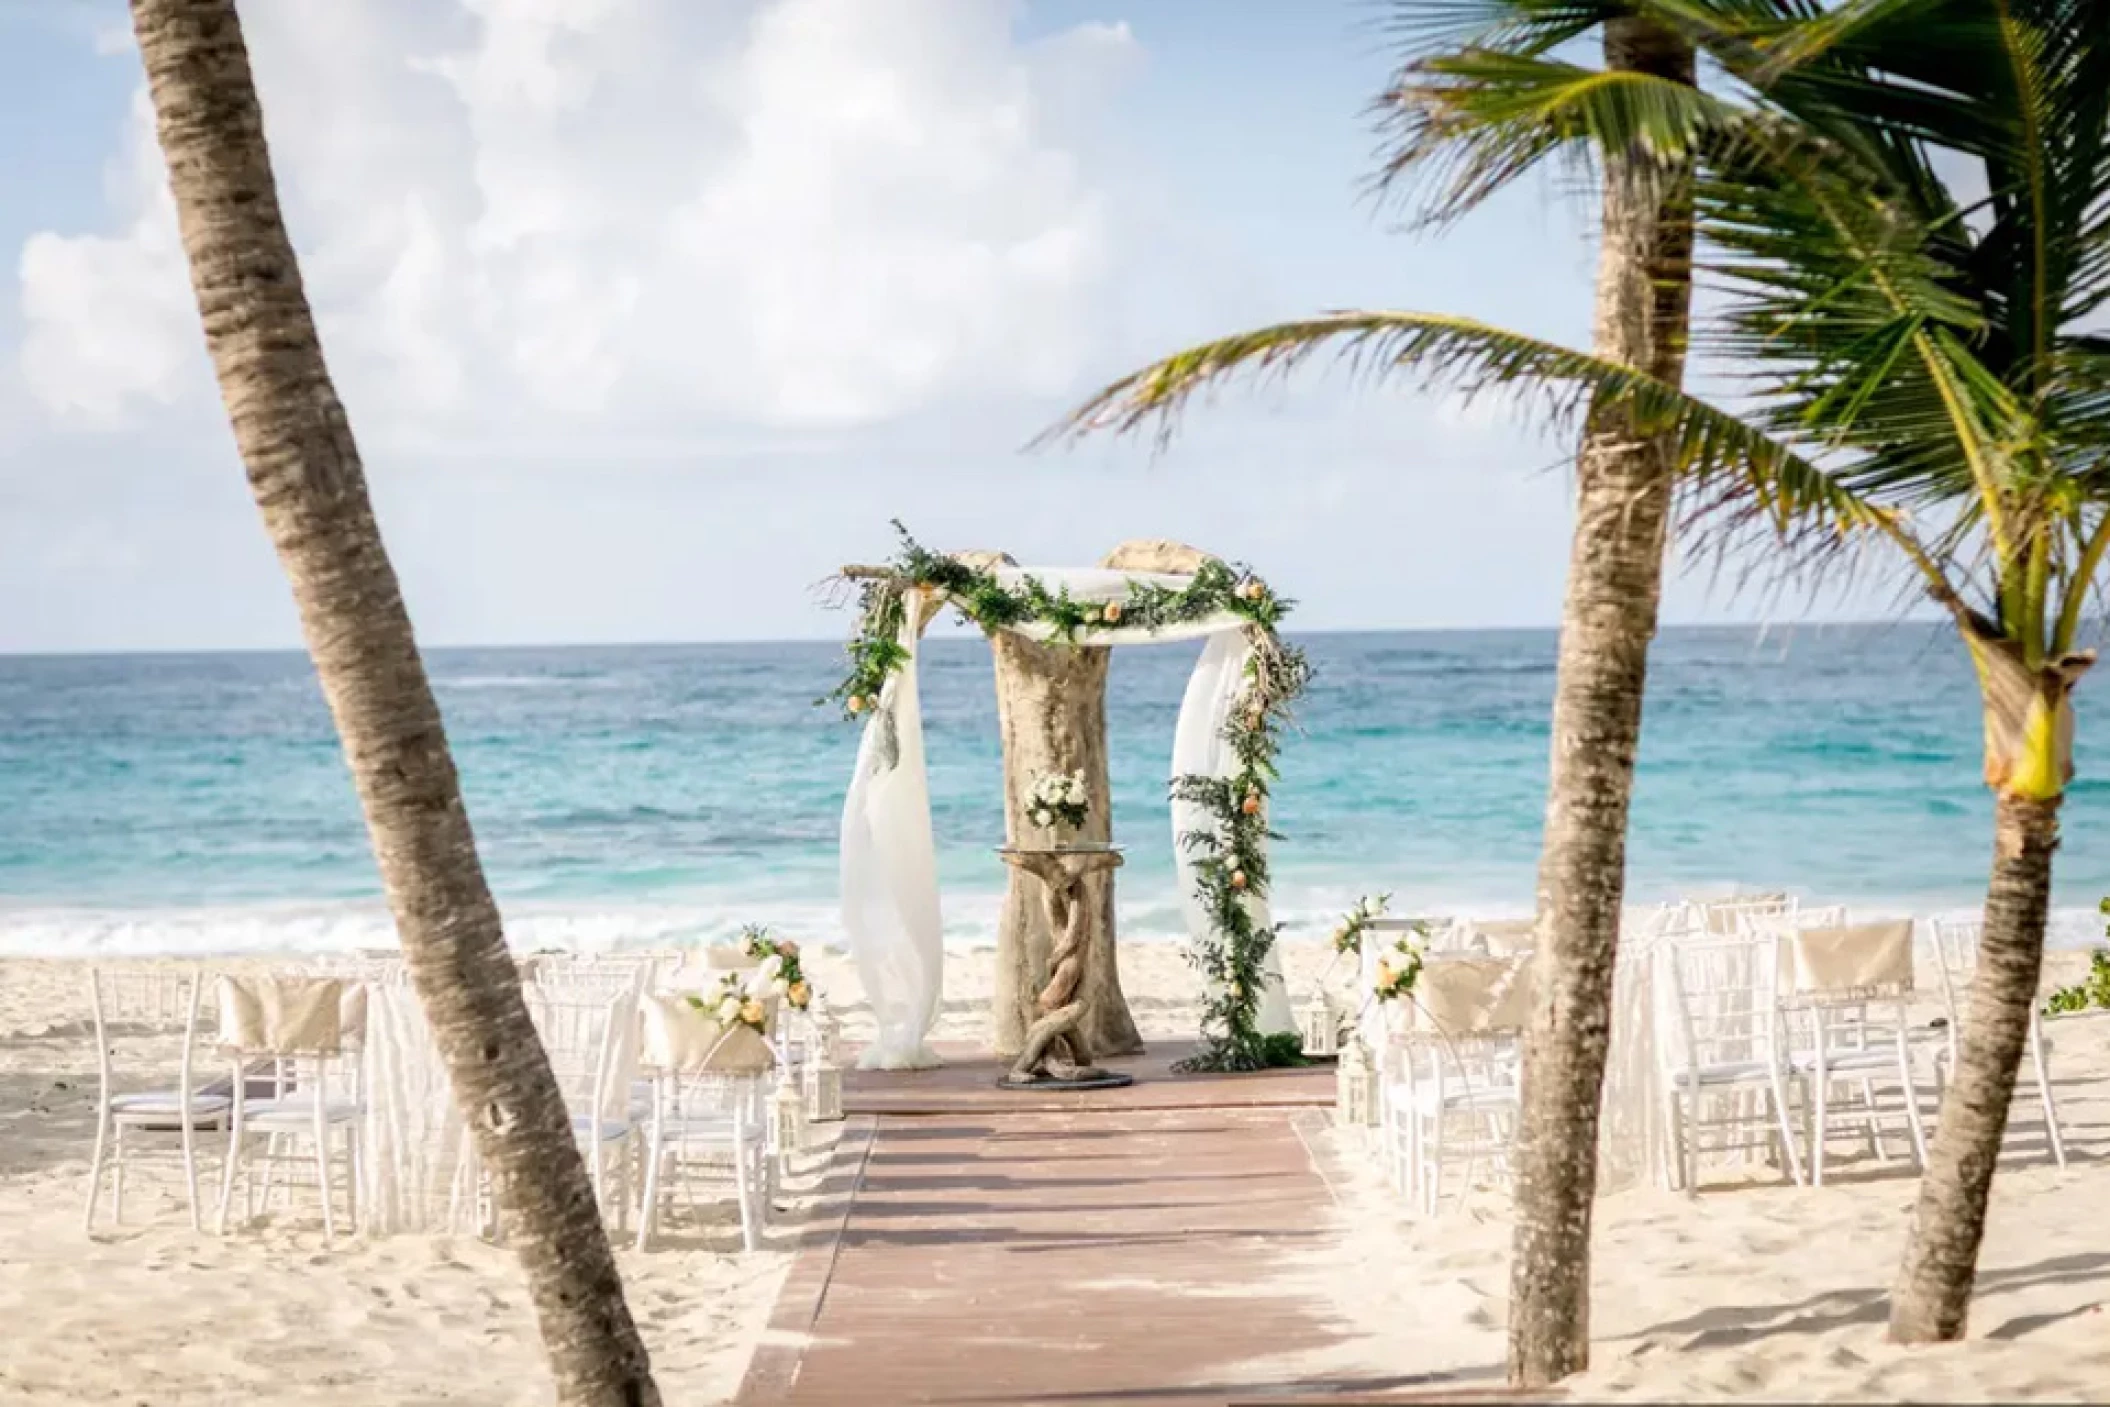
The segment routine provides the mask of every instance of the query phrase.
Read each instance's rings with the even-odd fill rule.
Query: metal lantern
[[[1340,1127],[1366,1128],[1378,1123],[1377,1086],[1373,1058],[1360,1037],[1351,1037],[1349,1044],[1340,1050],[1337,1064],[1336,1121]]]
[[[812,1123],[839,1122],[844,1118],[842,1076],[841,1069],[824,1050],[808,1061],[804,1068],[804,1088],[807,1117]]]
[[[779,1083],[772,1100],[771,1111],[774,1137],[772,1141],[778,1156],[786,1158],[804,1150],[806,1115],[805,1103],[796,1084],[787,1080]]]
[[[1312,1058],[1324,1058],[1336,1055],[1339,1048],[1339,1025],[1331,1006],[1322,991],[1304,1005],[1299,1016],[1302,1041],[1302,1054]]]

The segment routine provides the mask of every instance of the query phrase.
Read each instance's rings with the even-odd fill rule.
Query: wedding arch
[[[1041,724],[1064,713],[1061,699],[1047,698],[1034,711],[1010,706],[1003,675],[1007,657],[1044,657],[1043,683],[1063,660],[1100,659],[1115,645],[1206,640],[1175,726],[1169,791],[1178,878],[1192,959],[1206,982],[1200,1047],[1189,1068],[1243,1071],[1296,1060],[1295,1022],[1284,989],[1269,909],[1268,808],[1281,736],[1311,671],[1302,652],[1279,640],[1277,626],[1291,605],[1250,571],[1172,542],[1125,543],[1095,568],[1027,569],[996,553],[930,553],[896,523],[901,548],[883,567],[846,567],[841,576],[856,585],[859,613],[847,677],[826,699],[864,727],[840,833],[844,928],[875,1016],[877,1036],[860,1061],[866,1068],[913,1069],[939,1064],[925,1043],[939,1009],[943,960],[942,926],[917,677],[917,649],[927,624],[948,606],[983,630],[998,653],[1000,712],[1006,713],[1006,782],[1014,780],[1014,714],[1032,712]],[[1096,751],[1104,773],[1103,661],[1093,679],[1100,710],[1070,731],[1097,729],[1098,739],[1056,739]],[[1111,1000],[1134,1043],[1109,949]],[[1104,891],[1106,943],[1112,945],[1110,879]],[[1104,839],[1104,789],[1096,809]]]

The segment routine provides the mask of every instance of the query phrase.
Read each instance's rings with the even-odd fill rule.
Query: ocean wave
[[[395,926],[379,904],[298,905],[264,904],[152,909],[37,908],[0,911],[0,955],[62,958],[179,957],[338,953],[396,945]],[[838,907],[829,899],[728,902],[703,898],[692,904],[540,904],[505,907],[507,941],[515,951],[617,952],[628,949],[703,945],[731,941],[749,923],[764,923],[781,934],[829,949],[844,946]],[[1271,914],[1290,940],[1328,935],[1365,891],[1343,886],[1319,886],[1282,895]],[[994,944],[1004,900],[1002,891],[948,892],[943,901],[946,946],[963,950]],[[1530,917],[1529,905],[1424,891],[1393,899],[1393,913],[1497,920]],[[1174,899],[1122,903],[1116,919],[1122,942],[1177,942],[1186,939],[1183,907]],[[1977,917],[1973,907],[1898,899],[1853,902],[1848,909],[1854,922],[1888,918],[1965,919]],[[2103,916],[2092,908],[2061,908],[2049,916],[2048,947],[2065,950],[2088,948],[2104,940]],[[1731,890],[1692,889],[1694,897],[1726,896]]]

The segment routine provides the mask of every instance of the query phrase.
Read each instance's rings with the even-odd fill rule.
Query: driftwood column
[[[1041,882],[1045,909],[1053,939],[1047,984],[1037,995],[1034,1018],[1010,1073],[999,1083],[1022,1089],[1039,1085],[1129,1084],[1133,1077],[1100,1069],[1082,1025],[1088,1007],[1091,913],[1080,903],[1086,883],[1093,875],[1107,875],[1122,864],[1122,855],[1111,848],[1067,847],[1060,849],[1003,850],[1003,859],[1013,870],[1032,874]]]
[[[1037,644],[1002,630],[991,635],[1004,764],[1006,845],[1027,848],[1047,840],[1026,818],[1026,799],[1038,774],[1082,771],[1094,804],[1075,838],[1081,843],[1111,842],[1105,693],[1110,654],[1108,648]],[[1047,982],[1051,935],[1040,880],[1012,867],[999,930],[992,1033],[1000,1057],[1015,1058],[1037,1016],[1036,997]],[[1081,878],[1079,902],[1086,914],[1088,954],[1080,1032],[1096,1056],[1111,1057],[1138,1053],[1144,1048],[1120,985],[1115,938],[1113,871],[1104,868]]]

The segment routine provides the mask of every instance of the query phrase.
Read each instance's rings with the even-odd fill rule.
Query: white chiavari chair
[[[202,976],[196,967],[110,968],[95,966],[89,971],[88,986],[98,1068],[95,1139],[89,1174],[85,1226],[92,1232],[106,1171],[112,1186],[112,1221],[122,1223],[127,1163],[143,1137],[175,1135],[179,1142],[189,1214],[193,1229],[203,1229],[198,1184],[197,1134],[223,1131],[230,1117],[232,1094],[197,1088],[193,1080],[193,1061]],[[175,1087],[120,1092],[114,1045],[120,1036],[162,1035],[181,1034]]]

